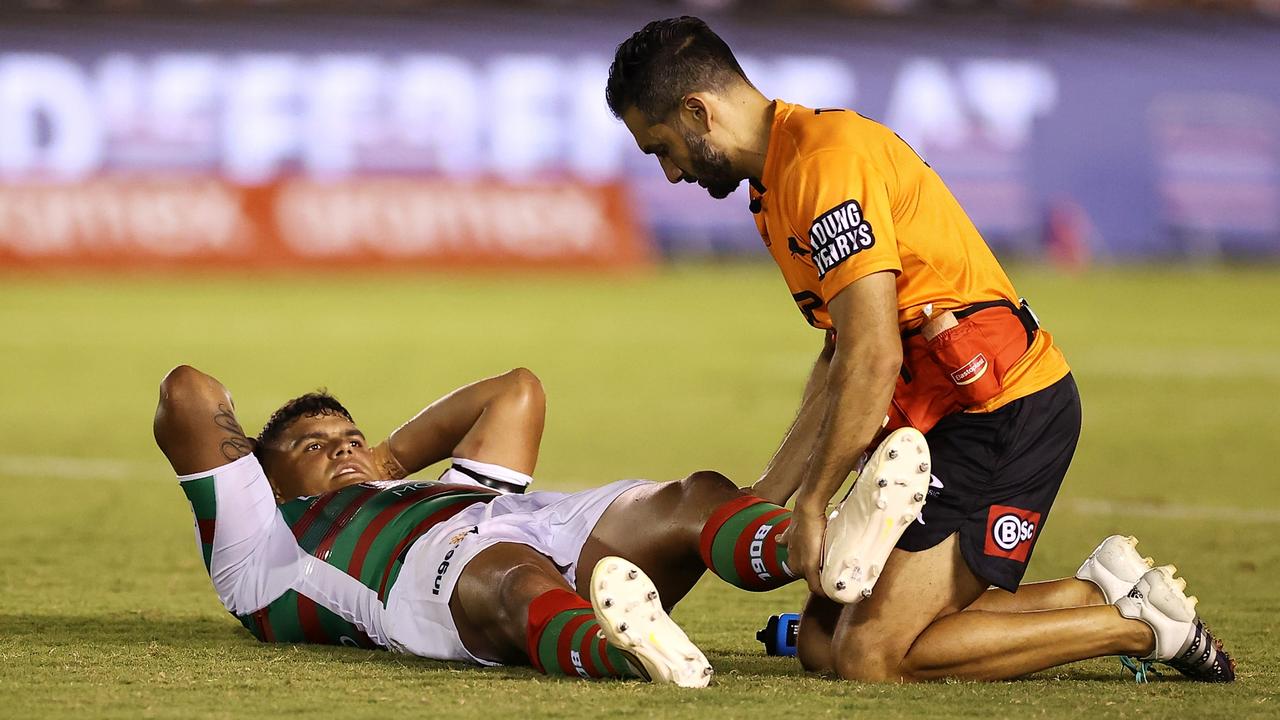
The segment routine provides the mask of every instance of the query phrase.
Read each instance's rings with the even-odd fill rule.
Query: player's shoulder
[[[786,113],[779,125],[785,136],[794,161],[801,161],[830,155],[832,151],[855,154],[872,152],[875,147],[889,142],[896,137],[892,131],[883,125],[860,114],[854,110],[845,108],[811,108],[796,104],[780,104],[779,111]]]

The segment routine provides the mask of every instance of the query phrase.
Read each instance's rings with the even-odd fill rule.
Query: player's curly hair
[[[609,73],[606,89],[606,100],[611,111],[619,119],[628,108],[635,107],[651,122],[660,122],[668,116],[688,93],[698,91],[722,91],[735,80],[749,81],[728,45],[698,17],[684,16],[651,22],[618,46]]]
[[[348,410],[324,388],[317,391],[304,394],[288,401],[273,413],[256,438],[254,453],[261,458],[260,453],[267,447],[273,444],[288,427],[300,417],[312,417],[328,415],[339,415],[354,423],[354,420]]]

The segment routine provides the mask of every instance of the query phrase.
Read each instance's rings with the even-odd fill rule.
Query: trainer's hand
[[[811,592],[821,597],[825,597],[821,585],[821,570],[826,517],[822,512],[806,511],[798,508],[793,514],[791,523],[782,539],[788,548],[787,565],[792,571],[805,578]]]

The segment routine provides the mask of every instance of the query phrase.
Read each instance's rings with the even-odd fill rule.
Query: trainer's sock
[[[782,586],[797,578],[787,565],[787,548],[777,540],[791,522],[791,511],[760,498],[747,495],[730,500],[714,510],[701,533],[700,552],[706,566],[724,580],[737,587],[754,591],[766,591]]]
[[[568,590],[556,589],[545,592],[533,600],[529,607],[527,639],[529,656],[534,668],[545,674],[587,678],[611,678],[635,676],[622,652],[607,643],[589,602]]]

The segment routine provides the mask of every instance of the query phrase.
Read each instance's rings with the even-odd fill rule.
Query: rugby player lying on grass
[[[706,686],[713,669],[665,612],[690,590],[706,568],[744,590],[768,590],[793,581],[779,538],[790,522],[790,511],[741,490],[719,473],[699,472],[677,482],[622,481],[579,493],[523,492],[531,481],[543,427],[544,397],[536,376],[522,369],[465,386],[430,405],[376,446],[371,446],[343,407],[332,396],[313,392],[290,401],[273,414],[255,441],[244,434],[225,386],[190,366],[179,366],[163,378],[154,426],[155,439],[171,464],[195,513],[198,541],[219,599],[260,641],[344,644],[482,664],[529,664],[545,674],[591,678],[639,675],[685,686]],[[454,460],[439,482],[407,482],[402,479],[446,457]]]

